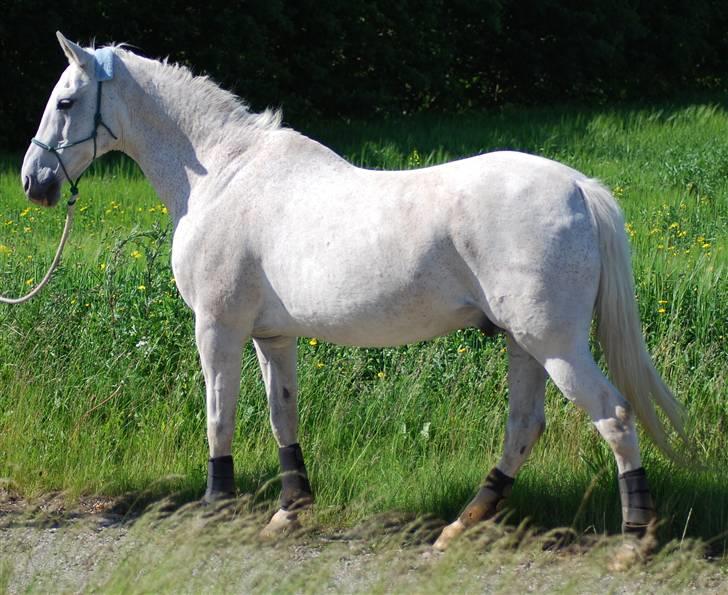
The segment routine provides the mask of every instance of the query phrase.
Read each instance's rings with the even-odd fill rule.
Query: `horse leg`
[[[272,536],[298,527],[298,512],[312,503],[313,498],[300,446],[297,440],[298,419],[297,410],[296,338],[279,337],[270,339],[253,339],[266,389],[272,430],[279,447],[279,457],[281,468],[282,491],[280,497],[280,507],[262,533],[263,536]]]
[[[208,475],[207,489],[202,501],[207,503],[234,496],[235,492],[233,461],[231,450],[235,421],[235,414],[240,385],[242,347],[247,335],[244,330],[212,317],[197,314],[195,326],[196,340],[206,386],[207,432],[209,448]]]
[[[642,466],[633,413],[630,405],[604,375],[593,360],[586,344],[562,355],[545,358],[544,365],[551,378],[564,395],[587,412],[601,435],[612,449],[618,468],[623,521],[622,526],[623,533],[643,537],[656,517],[655,508],[650,494],[645,471]]]
[[[451,541],[465,530],[480,521],[492,517],[501,507],[511,492],[515,476],[545,428],[544,400],[546,373],[541,364],[525,352],[508,334],[507,338],[509,359],[508,377],[509,391],[509,415],[507,424],[504,449],[501,459],[488,475],[478,493],[456,521],[444,528],[433,548],[444,551]]]

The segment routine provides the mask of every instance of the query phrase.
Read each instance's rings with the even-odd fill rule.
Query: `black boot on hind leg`
[[[235,491],[233,457],[230,455],[208,459],[208,468],[207,489],[201,501],[202,504],[210,504],[221,500],[230,499],[235,497]]]
[[[622,474],[618,477],[623,516],[622,531],[625,537],[637,538],[637,542],[632,539],[626,539],[618,549],[609,565],[610,571],[619,572],[625,571],[646,560],[653,554],[658,545],[655,535],[656,519],[655,508],[650,494],[645,471],[642,467]]]
[[[649,527],[656,521],[656,512],[647,481],[645,469],[641,467],[624,473],[618,477],[623,520],[622,531],[624,535],[631,535],[640,539],[645,537]]]

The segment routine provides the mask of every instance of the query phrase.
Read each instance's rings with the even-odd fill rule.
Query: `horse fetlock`
[[[301,446],[297,443],[289,446],[279,448],[279,457],[282,474],[281,475],[282,488],[280,498],[281,511],[295,511],[310,506],[313,502],[313,496],[302,454]]]
[[[215,457],[208,459],[208,469],[207,488],[202,500],[203,503],[210,503],[225,499],[232,498],[235,496],[234,472],[233,459],[231,455]]]
[[[479,491],[460,516],[460,520],[468,527],[493,516],[504,509],[507,499],[512,493],[514,479],[504,474],[495,467],[489,473]]]
[[[457,520],[444,528],[432,548],[438,551],[444,551],[452,541],[468,529],[480,522],[491,518],[504,509],[507,503],[507,498],[511,495],[514,479],[506,475],[494,467],[487,476],[484,483],[476,495],[466,507]]]

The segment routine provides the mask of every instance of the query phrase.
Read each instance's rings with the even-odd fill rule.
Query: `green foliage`
[[[29,305],[0,309],[0,475],[25,495],[64,489],[71,497],[87,493],[119,494],[143,489],[161,495],[180,489],[190,499],[200,494],[204,481],[206,453],[202,379],[193,340],[192,316],[177,295],[169,266],[168,217],[141,175],[127,161],[104,161],[84,179],[76,226],[61,267],[47,289]],[[383,123],[322,123],[308,131],[356,163],[372,167],[420,167],[494,148],[520,148],[558,159],[606,182],[624,206],[633,250],[639,304],[648,344],[663,375],[686,406],[704,470],[674,468],[644,439],[643,449],[666,535],[715,537],[728,527],[726,353],[728,286],[725,275],[728,192],[723,155],[728,154],[728,114],[718,106],[664,106],[657,108],[590,110],[515,110],[451,117],[416,116]],[[348,525],[370,514],[395,509],[452,518],[500,455],[507,408],[506,359],[502,337],[490,341],[471,329],[423,344],[383,350],[350,349],[302,338],[299,345],[301,437],[317,497],[318,519]],[[513,497],[514,521],[527,517],[543,527],[569,525],[598,532],[619,528],[619,505],[612,455],[584,416],[550,387],[547,397],[548,429],[520,476]],[[17,160],[0,167],[0,286],[4,293],[20,293],[29,279],[39,279],[60,235],[62,213],[27,206],[18,178]],[[278,493],[276,450],[268,425],[264,391],[251,347],[244,352],[235,449],[238,488],[271,506]]]
[[[0,25],[0,62],[4,79],[0,91],[0,147],[21,148],[35,132],[42,108],[66,61],[53,36],[57,29],[79,42],[128,42],[145,55],[156,58],[167,57],[210,75],[258,108],[282,106],[289,122],[305,121],[308,117],[365,117],[420,112],[444,112],[511,104],[535,104],[645,97],[661,98],[678,92],[725,88],[728,11],[723,3],[707,0],[683,3],[540,0],[442,0],[296,1],[183,3],[166,0],[90,0],[61,5],[41,0],[4,0]]]

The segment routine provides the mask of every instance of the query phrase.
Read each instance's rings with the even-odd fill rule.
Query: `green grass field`
[[[169,263],[169,217],[140,173],[125,160],[102,160],[82,181],[76,224],[61,268],[43,294],[28,305],[0,308],[0,479],[25,496],[62,489],[71,498],[84,494],[146,494],[152,498],[175,493],[183,501],[203,493],[207,458],[202,381],[193,339],[192,317],[177,294]],[[500,148],[513,148],[555,158],[605,182],[623,204],[632,245],[639,304],[648,345],[664,378],[687,407],[697,452],[693,468],[676,467],[643,438],[643,453],[663,523],[662,537],[700,536],[724,555],[728,546],[728,417],[727,378],[728,112],[715,104],[603,109],[507,110],[494,114],[411,118],[384,122],[317,124],[306,131],[355,163],[376,168],[420,167]],[[503,338],[488,340],[470,329],[427,343],[395,349],[349,349],[302,337],[299,346],[301,438],[317,500],[316,520],[323,524],[350,525],[385,510],[453,518],[500,455],[507,410],[506,357]],[[548,428],[519,477],[512,500],[514,524],[528,518],[537,527],[571,526],[585,532],[617,531],[621,520],[613,456],[584,416],[550,386],[547,396]],[[42,210],[25,201],[20,184],[18,156],[0,162],[0,292],[19,295],[43,275],[60,234],[64,209]],[[264,391],[252,347],[245,350],[234,451],[238,488],[273,509],[278,492],[276,447],[268,426]]]

